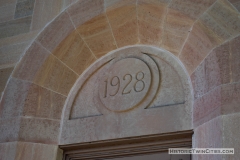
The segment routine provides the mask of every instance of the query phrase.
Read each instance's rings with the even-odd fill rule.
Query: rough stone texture
[[[197,99],[194,101],[193,112],[193,121],[194,127],[196,127],[220,115],[221,115],[221,87],[219,87],[209,92],[202,97]]]
[[[45,48],[51,52],[60,44],[62,40],[66,38],[74,29],[74,27],[71,22],[69,15],[65,12],[63,12],[50,24],[48,25],[46,29],[42,32],[41,33],[36,40],[37,41],[41,43]]]
[[[78,27],[77,30],[80,34],[83,39],[87,44],[92,51],[96,56],[98,58],[111,51],[117,48],[116,43],[113,36],[112,31],[107,18],[105,14],[101,14],[101,15],[95,17]]]
[[[164,23],[164,30],[163,47],[170,51],[174,54],[178,56],[186,39],[188,34],[191,30],[192,26],[196,19],[198,19],[203,12],[207,10],[215,1],[216,0],[207,0],[201,1],[187,0],[181,1],[177,0],[173,0],[169,5],[167,14]]]
[[[68,37],[62,41],[59,45],[52,53],[60,60],[68,66],[73,70],[79,75],[90,65],[96,60],[95,56],[93,55],[87,46],[81,38],[77,31],[73,31]]]
[[[0,142],[12,142],[16,141],[41,143],[48,144],[58,144],[58,137],[60,125],[60,121],[44,119],[30,118],[13,118],[9,119],[1,119],[0,122],[1,135],[0,136]]]
[[[9,68],[6,68],[0,69],[0,91],[1,93],[4,89],[7,82],[8,78],[12,72],[13,68],[13,67]]]
[[[208,122],[194,129],[194,135],[193,144],[193,148],[224,148],[223,138],[222,140],[222,138],[224,133],[223,124],[223,119],[220,115],[219,117],[215,118]],[[196,159],[199,160],[205,159],[212,160],[218,160],[222,159],[222,155],[204,155],[198,154],[200,155],[194,155],[194,160]],[[231,148],[230,146],[229,148]]]
[[[28,159],[28,160],[32,159],[39,160],[61,160],[62,156],[62,151],[55,145],[48,145],[36,143],[16,142],[12,142],[8,143],[0,143],[0,153],[2,153],[1,156],[1,160],[23,160]]]
[[[11,3],[3,6],[0,5],[0,23],[7,21],[13,20],[14,18],[15,9],[16,5],[15,3]]]
[[[138,3],[137,9],[138,19],[139,35],[140,43],[145,44],[152,44],[157,46],[161,43],[162,39],[163,25],[164,20],[167,10],[167,6],[169,2],[170,1],[162,0],[161,1],[157,0],[148,1],[146,0],[139,0]]]
[[[68,95],[68,93],[75,82],[78,76],[75,72],[74,72],[68,67],[61,62],[61,61],[51,54],[44,62],[41,67],[38,71],[35,77],[33,82],[39,85],[59,93],[66,96]]]
[[[18,35],[20,34],[29,32],[30,30],[31,21],[32,17],[30,16],[31,17],[27,17],[19,19],[8,21],[9,22],[0,23],[0,38],[4,38],[13,36]]]
[[[35,42],[31,45],[31,46],[27,51],[21,61],[16,67],[13,73],[13,77],[19,78],[20,79],[29,81],[33,81],[35,77],[39,70],[46,60],[50,54],[49,53],[46,49],[45,49],[39,44]]]
[[[223,85],[221,88],[223,90],[221,91],[222,97],[222,102],[221,100],[222,106],[222,114],[223,114],[240,113],[240,106],[239,108],[240,101],[240,83],[234,83],[232,84]]]
[[[1,118],[12,118],[18,116],[26,116],[43,118],[56,119],[60,120],[61,118],[62,109],[65,101],[65,97],[54,92],[48,90],[36,85],[25,81],[21,81],[16,79],[11,79],[8,86],[5,91],[2,102],[0,104],[0,112]]]
[[[79,1],[67,9],[68,12],[76,28],[88,21],[95,17],[104,12],[104,0],[79,0]]]
[[[239,36],[234,39],[230,41],[230,45],[231,57],[231,77],[232,75],[231,80],[233,82],[239,82],[240,80],[240,71],[239,73],[240,65],[240,60],[239,62],[240,56],[240,36]]]
[[[213,50],[209,55],[199,66],[196,70],[191,76],[194,92],[194,97],[195,99],[199,97],[213,89],[219,85],[222,84],[230,83],[231,79],[231,65],[230,67],[231,61],[231,56],[230,52],[229,43],[220,46]]]
[[[30,16],[32,16],[34,7],[35,0],[27,0],[21,1],[23,0],[18,0],[16,5],[15,14],[14,18],[16,19],[25,17]]]
[[[8,45],[4,46],[0,48],[0,68],[3,68],[13,66],[18,62],[24,51],[27,46],[28,46],[30,42],[28,41],[25,42],[16,44]]]
[[[240,12],[240,1],[238,0],[229,0],[229,2],[231,2],[234,7]]]
[[[223,137],[223,147],[226,148],[234,148],[234,155],[223,155],[224,159],[238,159],[240,155],[240,153],[238,152],[240,149],[240,135],[239,137],[240,128],[239,123],[240,115],[239,113],[237,114],[233,114],[225,116],[223,116],[223,126],[224,130]]]
[[[127,45],[136,44],[138,41],[138,32],[137,15],[136,0],[119,0],[117,1],[113,1],[116,3],[107,6],[106,10],[106,14],[110,24],[113,34],[117,44],[117,47],[122,47]],[[105,3],[107,2],[109,1],[105,1]]]
[[[33,13],[32,23],[31,30],[36,30],[41,29],[58,14],[59,14],[62,8],[62,1],[56,0],[35,0],[36,2],[35,7]]]
[[[193,110],[193,123],[195,127],[196,127],[220,115],[226,115],[234,113],[239,113],[240,111],[239,105],[240,101],[239,99],[240,91],[240,84],[238,83],[234,83],[230,84],[222,85],[206,93],[206,94],[199,98],[195,100]]]
[[[194,73],[191,76],[194,92],[194,97],[195,99],[202,96],[204,94],[208,92],[218,86],[222,84],[225,84],[233,82],[239,82],[240,78],[239,70],[240,66],[239,59],[240,55],[239,46],[239,37],[237,37],[226,43],[214,49],[205,59],[198,67]]]
[[[0,39],[0,47],[8,46],[21,43],[24,42],[30,41],[35,38],[38,33],[38,31],[32,31],[34,32],[29,32],[27,33],[14,36],[10,37],[5,37],[7,38]]]
[[[4,119],[0,119],[0,128],[1,132],[0,137],[0,143],[7,142],[11,142],[18,141],[19,137],[20,124],[21,122],[20,118],[16,117],[17,118]]]
[[[73,90],[72,89],[66,104],[66,108],[64,113],[61,138],[61,144],[76,143],[107,139],[129,137],[139,135],[144,135],[160,133],[172,132],[191,129],[191,100],[189,82],[186,72],[180,67],[176,60],[168,52],[152,47],[142,46],[128,47],[113,52],[100,61],[98,61],[86,72],[78,79]]]
[[[19,141],[31,142],[47,144],[58,144],[58,138],[60,125],[60,121],[54,120],[43,119],[31,118],[21,118],[21,120],[19,132]]]
[[[180,58],[186,67],[189,73],[191,74],[201,62],[205,58],[212,48],[213,48],[227,40],[239,33],[239,23],[240,23],[239,19],[238,14],[234,8],[227,1],[223,0],[219,0],[214,4],[212,8],[202,15],[199,20],[195,23],[191,32],[186,42],[180,55]],[[232,17],[230,18],[223,18],[225,17]],[[228,25],[226,25],[229,24],[229,28]]]

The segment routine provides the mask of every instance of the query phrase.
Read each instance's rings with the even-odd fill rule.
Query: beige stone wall
[[[203,0],[199,1],[191,0],[81,0],[24,0],[2,0],[0,6],[0,90],[3,94],[0,103],[0,140],[1,144],[0,151],[5,153],[9,145],[16,149],[16,156],[18,153],[16,144],[10,144],[17,141],[31,143],[40,143],[48,145],[58,145],[59,139],[61,117],[65,101],[70,91],[78,77],[94,62],[109,52],[116,49],[129,45],[143,44],[163,48],[171,52],[181,62],[191,78],[193,88],[194,104],[193,108],[194,146],[199,147],[235,147],[235,160],[239,155],[238,151],[239,145],[239,99],[240,95],[239,86],[240,53],[239,46],[240,25],[239,0]],[[195,159],[213,159],[210,157],[196,156]],[[15,155],[12,159],[18,159]],[[230,159],[234,157],[226,157]]]

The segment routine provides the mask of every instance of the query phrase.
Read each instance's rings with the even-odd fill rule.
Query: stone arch
[[[58,137],[63,104],[77,78],[91,64],[99,58],[112,50],[128,45],[142,44],[151,45],[163,48],[171,52],[183,63],[192,79],[195,101],[193,111],[193,125],[196,131],[194,146],[210,146],[208,140],[200,145],[201,132],[207,132],[212,126],[227,127],[225,124],[237,121],[238,115],[221,116],[240,111],[236,105],[239,93],[239,75],[237,71],[240,63],[236,61],[239,57],[239,37],[240,27],[239,12],[228,0],[185,1],[181,3],[165,0],[157,1],[131,0],[127,1],[89,0],[87,1],[77,1],[66,9],[51,22],[37,37],[19,62],[9,80],[1,100],[1,127],[1,142],[12,142],[16,141],[48,144],[55,145],[59,142]],[[217,146],[228,145],[228,141],[221,145],[223,130],[217,132],[218,136],[210,135],[206,138],[210,140],[216,138]],[[230,142],[237,147],[234,141],[237,137],[233,135]],[[222,101],[221,96],[230,98]],[[232,90],[234,95],[229,95]],[[210,97],[215,97],[213,101]],[[212,110],[211,106],[216,106]],[[225,126],[221,126],[223,121]]]

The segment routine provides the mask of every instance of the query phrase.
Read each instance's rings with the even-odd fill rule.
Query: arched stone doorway
[[[194,106],[192,110],[192,125],[195,134],[193,140],[194,147],[230,147],[239,148],[238,135],[239,128],[232,124],[238,123],[239,115],[239,48],[239,13],[229,0],[195,1],[151,1],[137,0],[121,1],[85,0],[75,2],[54,19],[37,37],[17,65],[9,79],[1,100],[1,145],[4,151],[11,150],[3,159],[12,154],[14,160],[17,156],[25,160],[29,153],[33,158],[38,152],[42,160],[46,154],[51,159],[56,158],[57,149],[60,142],[59,138],[62,110],[66,99],[79,76],[95,61],[111,51],[125,46],[139,44],[150,45],[170,51],[184,65],[191,80],[193,87]],[[205,156],[205,159],[211,159],[211,156]],[[229,157],[222,157],[216,156],[217,159]],[[233,157],[238,157],[238,152]]]

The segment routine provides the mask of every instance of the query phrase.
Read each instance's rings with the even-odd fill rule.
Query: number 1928
[[[121,84],[120,78],[117,76],[115,76],[111,78],[110,83],[108,81],[108,79],[104,81],[105,83],[105,88],[104,97],[105,99],[108,95],[110,96],[114,96],[119,92]],[[136,81],[135,82],[133,86],[134,91],[136,92],[140,92],[144,90],[145,86],[145,82],[143,81],[144,77],[145,76],[143,72],[139,71],[135,76]],[[123,88],[121,93],[122,95],[131,93],[132,89],[127,90],[127,88],[132,81],[133,80],[133,76],[131,74],[127,74],[122,77],[123,81],[127,81],[126,85]],[[108,85],[110,84],[111,87],[116,87],[116,91],[112,94],[113,93],[108,93]],[[141,87],[137,87],[140,83]]]

